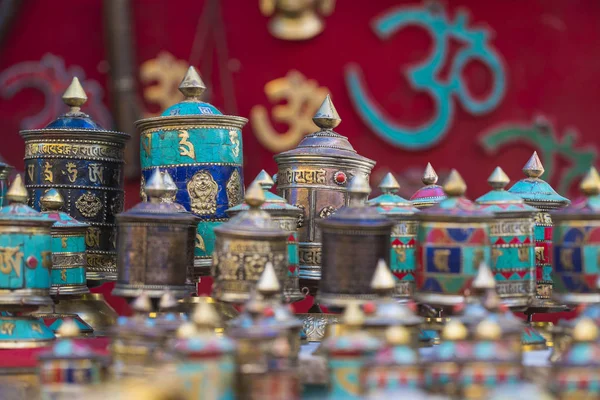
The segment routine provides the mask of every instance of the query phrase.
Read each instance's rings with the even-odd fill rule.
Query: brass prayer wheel
[[[262,188],[258,182],[253,182],[248,188],[244,199],[249,209],[240,213],[227,222],[214,229],[216,237],[212,268],[212,274],[214,278],[213,289],[213,297],[218,300],[230,303],[244,303],[250,299],[250,295],[264,270],[267,263],[272,263],[280,282],[285,280],[288,271],[287,242],[289,233],[281,229],[266,211],[262,210],[261,206],[265,201],[265,196]]]
[[[349,203],[346,188],[351,177],[360,175],[368,178],[376,162],[359,155],[350,144],[347,138],[333,131],[342,121],[328,95],[313,118],[314,123],[319,127],[319,131],[305,136],[296,148],[276,155],[275,160],[278,165],[277,184],[277,192],[291,204],[301,209],[303,213],[298,221],[299,259],[301,288],[306,287],[314,296],[321,276],[321,249],[322,235],[317,223],[327,218],[340,208]]]
[[[382,259],[389,263],[390,255],[390,236],[394,221],[379,213],[376,208],[365,205],[365,201],[371,190],[366,179],[361,175],[355,175],[348,187],[350,206],[343,207],[330,217],[318,221],[318,225],[322,232],[322,253],[322,273],[317,300],[324,305],[332,307],[344,307],[350,302],[374,300],[377,296],[375,292],[371,287],[371,282],[375,273],[378,262]]]
[[[57,189],[65,200],[66,206],[61,209],[77,220],[90,225],[86,237],[87,251],[86,255],[87,265],[86,272],[88,284],[100,281],[116,279],[116,233],[115,216],[123,210],[124,198],[123,184],[124,148],[130,136],[125,133],[105,130],[80,109],[88,98],[76,77],[63,95],[63,100],[70,110],[42,129],[21,131],[20,134],[25,142],[25,185],[30,194],[29,203],[36,210],[41,210],[41,198],[50,187]]]
[[[150,298],[160,298],[167,289],[175,296],[181,298],[192,292],[194,288],[186,284],[193,265],[193,248],[194,244],[189,235],[190,228],[195,229],[199,219],[193,214],[183,211],[173,203],[161,201],[167,189],[160,172],[157,168],[148,181],[145,189],[150,201],[140,203],[117,216],[118,236],[118,279],[113,291],[114,295],[131,298],[139,295],[144,291]]]

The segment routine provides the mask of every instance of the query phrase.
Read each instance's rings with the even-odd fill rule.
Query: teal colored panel
[[[525,246],[521,247],[499,247],[495,249],[501,252],[497,258],[495,268],[499,270],[508,269],[519,269],[521,270],[529,268],[535,264],[535,251],[533,246]]]
[[[44,289],[48,289],[50,285],[50,275],[49,268],[51,265],[51,240],[50,235],[26,234],[12,233],[8,234],[0,235],[0,251],[2,258],[0,265],[0,289],[17,289],[21,288]]]
[[[552,270],[553,270],[551,265],[544,265],[542,268],[543,277],[542,279],[546,281],[552,281]]]
[[[462,271],[463,275],[470,276],[475,276],[477,272],[479,266],[479,262],[485,261],[487,265],[491,265],[491,250],[489,246],[465,246],[461,248],[462,258]]]
[[[242,166],[243,162],[241,129],[209,128],[193,128],[195,129],[159,131],[148,134],[142,138],[141,159],[142,168],[161,166],[203,163],[230,163]],[[149,142],[150,154],[145,152]]]
[[[359,358],[346,358],[342,359],[329,359],[330,379],[330,392],[329,394],[331,398],[349,399],[350,400],[356,399],[357,400],[362,398],[360,395],[360,370],[363,364],[362,360]]]
[[[394,272],[399,272],[414,271],[416,262],[415,255],[415,249],[412,245],[411,247],[400,247],[391,249],[390,262],[390,269]]]
[[[26,318],[22,319],[16,318],[4,318],[0,317],[0,342],[5,341],[32,340],[51,340],[55,338],[54,333],[39,319],[33,319]]]
[[[85,235],[80,236],[53,237],[52,238],[52,250],[54,253],[67,252],[82,252],[86,250],[85,239]]]
[[[62,269],[53,269],[51,272],[52,280],[52,284],[57,285],[86,285],[85,267],[74,267],[76,268]]]
[[[544,240],[545,236],[545,228],[547,227],[535,225],[537,226],[534,227],[534,237],[536,241],[540,241]]]
[[[197,233],[201,236],[203,243],[200,244],[197,237],[195,249],[195,257],[203,257],[208,255],[212,255],[214,247],[215,239],[215,235],[213,229],[218,226],[224,222],[218,221],[202,221],[198,224]]]
[[[598,265],[598,258],[600,254],[600,246],[594,245],[587,245],[583,247],[583,274],[600,274],[600,269]]]
[[[291,266],[295,266],[299,265],[299,251],[298,244],[297,242],[295,243],[288,243],[287,247],[288,251],[288,264]]]

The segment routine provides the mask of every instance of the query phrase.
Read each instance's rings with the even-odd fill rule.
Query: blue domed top
[[[185,100],[166,109],[160,116],[195,115],[223,115],[217,108],[210,104],[205,102],[193,100]]]
[[[74,114],[68,113],[60,116],[44,128],[49,129],[75,129],[96,130],[100,131],[105,130],[101,126],[91,119],[90,116],[84,113],[80,113]]]

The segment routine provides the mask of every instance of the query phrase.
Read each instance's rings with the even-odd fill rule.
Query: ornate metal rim
[[[87,139],[115,145],[123,145],[132,137],[128,134],[123,132],[104,130],[78,129],[71,129],[63,128],[61,129],[52,129],[24,130],[19,132],[20,136],[27,142],[36,139],[45,141],[54,139],[63,141],[67,140],[64,135],[72,135],[77,138],[76,141],[84,143],[88,140],[82,140],[81,137],[85,137]],[[116,140],[116,142],[110,141],[112,140]]]
[[[201,115],[197,115],[161,116],[143,119],[137,121],[133,124],[139,132],[142,133],[153,128],[159,128],[170,125],[168,124],[187,125],[199,125],[199,127],[208,126],[218,124],[222,124],[224,129],[228,128],[227,124],[230,124],[234,128],[241,130],[247,123],[249,120],[243,117],[236,116],[209,114],[203,114]]]

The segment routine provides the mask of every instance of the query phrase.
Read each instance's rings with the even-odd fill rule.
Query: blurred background
[[[17,131],[42,127],[67,110],[60,98],[74,75],[80,77],[89,99],[83,110],[105,127],[133,134],[127,154],[127,208],[139,201],[139,140],[132,123],[139,118],[154,115],[182,98],[177,88],[189,64],[196,66],[209,89],[204,96],[224,113],[244,116],[250,120],[243,132],[246,184],[262,169],[272,174],[277,170],[271,155],[295,147],[304,135],[317,130],[310,118],[329,92],[343,121],[336,131],[348,137],[358,153],[378,161],[371,182],[376,185],[386,172],[392,171],[400,180],[403,195],[408,197],[421,185],[420,177],[427,162],[431,162],[441,178],[456,167],[468,183],[468,196],[474,199],[488,190],[486,178],[499,164],[514,181],[523,178],[521,168],[535,149],[547,169],[544,177],[561,193],[575,198],[578,180],[596,160],[600,70],[600,3],[596,0],[487,0],[406,1],[400,0],[357,1],[347,0],[81,0],[0,0],[0,118],[2,130],[0,158],[22,171],[23,143]]]

